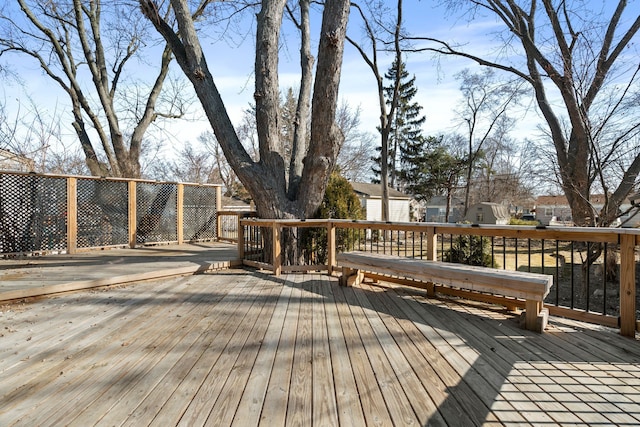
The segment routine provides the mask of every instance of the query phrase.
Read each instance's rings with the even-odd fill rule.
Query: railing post
[[[272,228],[272,240],[273,262],[273,271],[274,275],[278,276],[281,274],[282,266],[281,238],[281,234],[282,226],[278,221],[274,221]]]
[[[635,337],[636,327],[636,288],[635,265],[635,248],[636,236],[623,234],[620,237],[620,331],[621,335],[629,337]]]
[[[327,223],[327,252],[328,256],[327,263],[328,274],[331,275],[333,274],[333,270],[336,265],[336,227],[333,221],[329,220]]]
[[[241,261],[245,260],[244,259],[244,226],[245,225],[241,224],[241,219],[239,215],[237,217],[238,226],[237,224],[237,237],[238,235],[237,246],[238,256]]]
[[[177,192],[176,215],[176,224],[177,238],[178,244],[182,244],[184,241],[183,229],[183,225],[184,217],[183,219],[184,209],[184,183],[177,183],[176,192]]]
[[[437,261],[437,235],[435,227],[427,227],[427,247],[426,260]]]
[[[129,248],[135,248],[137,239],[137,202],[136,181],[128,181],[128,214]]]
[[[219,211],[222,210],[222,197],[221,186],[217,186],[216,189],[216,239],[219,240],[221,235],[222,230],[222,226],[220,217],[218,214]],[[239,216],[238,219],[238,228],[240,227],[239,222]]]
[[[67,254],[73,254],[77,252],[77,178],[73,177],[68,177],[67,180]]]

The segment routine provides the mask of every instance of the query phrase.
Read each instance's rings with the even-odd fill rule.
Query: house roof
[[[447,196],[434,196],[425,204],[429,207],[433,207],[446,206],[447,202]],[[453,197],[451,203],[451,207],[454,208],[464,205],[464,200],[460,198]]]
[[[366,197],[377,198],[382,198],[382,188],[380,184],[354,182],[350,182],[355,192]],[[391,188],[389,188],[389,197],[397,199],[411,199],[411,196],[405,194],[401,192]]]
[[[251,210],[251,205],[239,199],[226,196],[222,195],[221,201],[222,209],[227,210]]]
[[[539,196],[536,200],[536,206],[568,206],[569,204],[567,199],[565,195],[551,196],[547,195],[545,196]],[[594,194],[590,196],[590,202],[594,205],[604,205],[605,201],[605,194]],[[629,199],[630,200],[635,196],[630,196]]]

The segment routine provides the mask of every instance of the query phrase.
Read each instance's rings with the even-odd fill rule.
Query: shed
[[[473,205],[469,208],[465,217],[466,221],[477,224],[489,224],[504,225],[508,224],[511,218],[508,209],[508,207],[500,204],[487,202],[483,202]]]
[[[382,220],[382,189],[381,184],[350,182],[359,199],[366,213],[366,220],[373,221],[378,221]],[[411,197],[399,191],[389,188],[389,221],[398,222],[410,222],[410,207]]]

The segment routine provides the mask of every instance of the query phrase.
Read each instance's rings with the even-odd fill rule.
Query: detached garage
[[[511,217],[506,206],[495,203],[483,202],[471,206],[468,210],[465,220],[473,224],[490,224],[505,225],[509,223]]]
[[[351,182],[352,187],[358,196],[366,213],[366,220],[373,221],[382,221],[382,188],[380,184],[364,183]],[[389,220],[393,222],[410,222],[410,205],[411,197],[399,191],[389,188]]]

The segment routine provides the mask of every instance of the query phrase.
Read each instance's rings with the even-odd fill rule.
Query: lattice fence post
[[[182,244],[184,241],[183,231],[184,219],[184,183],[178,183],[177,186],[176,220],[177,234],[177,240],[178,244]]]
[[[135,248],[136,244],[137,236],[137,202],[136,181],[128,181],[128,223],[129,245],[130,248]]]
[[[67,180],[67,237],[67,254],[73,254],[77,252],[77,245],[78,223],[77,218],[78,214],[77,203],[78,198],[77,195],[77,178],[73,177],[68,177]]]

